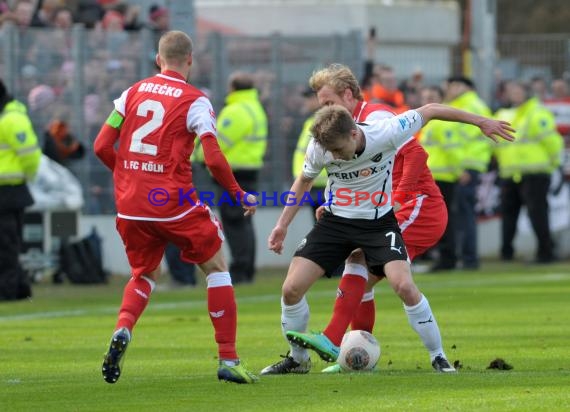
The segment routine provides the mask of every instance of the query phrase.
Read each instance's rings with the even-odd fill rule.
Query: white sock
[[[232,360],[228,359],[223,359],[225,360],[221,360],[226,366],[233,367],[238,366],[240,362],[239,359]]]
[[[151,288],[151,292],[155,289],[156,285],[156,282],[150,278],[143,275],[142,277],[141,275],[141,279],[145,280],[149,284]]]
[[[365,292],[361,301],[361,302],[365,302],[374,300],[374,294],[375,292],[373,288],[371,291],[367,292]]]
[[[425,296],[422,295],[420,302],[414,306],[406,306],[404,303],[404,308],[408,317],[409,322],[412,327],[420,337],[424,345],[429,352],[431,361],[438,355],[445,356],[442,346],[442,341],[439,329],[435,318],[432,312],[428,301]]]
[[[309,306],[304,295],[300,302],[294,305],[286,305],[283,301],[283,297],[281,300],[282,313],[281,320],[281,324],[283,335],[286,338],[285,332],[290,331],[305,332],[307,328],[309,319]],[[307,349],[301,347],[293,344],[291,345],[287,339],[291,349],[290,355],[295,361],[300,362],[306,361],[309,357]]]

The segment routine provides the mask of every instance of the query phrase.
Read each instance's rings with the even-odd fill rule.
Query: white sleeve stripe
[[[116,111],[120,113],[123,117],[125,116],[126,106],[126,101],[129,90],[130,91],[131,87],[130,87],[124,91],[123,92],[120,97],[114,100],[114,107]]]
[[[427,197],[426,195],[423,195],[416,198],[414,208],[411,213],[407,220],[401,223],[400,228],[401,232],[403,232],[412,224],[413,224],[416,219],[420,213],[423,201],[423,199]]]
[[[210,133],[215,136],[217,135],[216,128],[216,118],[210,101],[202,95],[191,104],[187,112],[186,121],[187,131],[195,133],[200,136]]]

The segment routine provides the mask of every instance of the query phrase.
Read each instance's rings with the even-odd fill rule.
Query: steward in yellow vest
[[[427,164],[435,181],[439,181],[452,183],[457,182],[463,170],[462,166],[463,146],[460,137],[450,127],[452,123],[435,120],[431,120],[420,132],[420,142],[428,154]]]
[[[235,77],[231,83],[231,91],[226,98],[226,105],[221,111],[217,119],[218,141],[221,149],[226,157],[234,172],[240,170],[258,170],[262,168],[267,144],[268,126],[267,116],[258,96],[258,91],[253,86],[253,81],[247,77]]]
[[[19,262],[20,248],[22,240],[23,215],[25,207],[32,205],[33,200],[27,186],[26,182],[34,178],[39,166],[41,154],[36,136],[24,105],[11,97],[7,92],[4,85],[0,80],[0,301],[7,300],[25,299],[31,296],[31,288],[30,283]]]
[[[307,113],[313,113],[310,117],[306,119],[301,130],[293,156],[292,169],[293,179],[302,173],[307,148],[312,138],[310,129],[314,121],[314,113],[320,106],[316,94],[311,88],[307,88],[303,93],[304,101],[303,111]],[[325,200],[323,191],[325,190],[328,179],[326,169],[324,169],[314,181],[311,191],[313,213]]]
[[[529,219],[537,240],[538,246],[535,259],[539,263],[548,263],[554,260],[554,246],[550,232],[548,209],[548,194],[552,172],[560,166],[563,147],[563,139],[557,131],[553,114],[540,103],[538,99],[531,97],[528,86],[522,82],[511,81],[506,86],[507,97],[512,105],[511,109],[497,111],[496,118],[504,120],[508,120],[516,130],[516,140],[508,146],[499,143],[496,150],[500,178],[502,178],[501,204],[502,216],[502,244],[501,255],[504,260],[512,260],[514,256],[513,241],[516,234],[518,217],[522,204],[527,207]]]
[[[457,263],[455,235],[455,199],[458,179],[463,171],[462,166],[463,144],[459,136],[452,127],[452,123],[434,120],[428,123],[420,132],[419,141],[428,154],[427,165],[430,170],[435,181],[441,192],[448,211],[448,220],[446,229],[437,246],[440,257],[430,270],[434,271],[455,269]],[[443,97],[443,91],[438,87],[426,87],[421,90],[421,105],[432,103],[442,103]]]
[[[462,162],[462,166],[464,170],[474,170],[480,173],[487,171],[492,151],[491,141],[483,136],[478,128],[471,125],[460,123],[452,123],[451,125],[460,137],[463,144],[463,148],[464,152]],[[448,102],[449,106],[475,114],[487,117],[491,117],[492,113],[487,105],[477,94],[474,90],[468,89]]]
[[[516,161],[517,146],[512,141],[510,144],[506,145],[499,141],[492,152],[497,162],[499,178],[504,179],[514,179],[514,168],[512,164]],[[501,107],[494,113],[494,118],[506,121],[512,124],[516,113],[516,108],[510,107]],[[516,179],[520,181],[520,175]]]
[[[462,172],[459,178],[456,194],[456,218],[458,222],[456,231],[460,255],[464,269],[478,269],[479,263],[477,232],[477,218],[475,208],[477,201],[477,189],[479,182],[479,174],[487,171],[492,152],[491,141],[481,134],[481,130],[472,125],[453,123],[449,126],[462,142],[462,155],[461,166]],[[482,116],[491,117],[491,112],[488,106],[476,93],[473,82],[468,78],[461,76],[456,76],[448,78],[445,99],[449,106]]]
[[[249,192],[257,192],[259,173],[262,167],[267,144],[268,130],[268,120],[264,109],[259,99],[252,75],[238,71],[230,77],[230,92],[226,98],[226,105],[221,111],[217,120],[218,142],[221,149],[227,159],[238,182],[243,189]],[[242,207],[238,205],[232,205],[228,202],[221,202],[220,207],[221,218],[225,234],[227,238],[231,254],[230,272],[234,283],[247,282],[253,282],[255,270],[255,234],[252,222],[251,216],[244,216]]]
[[[463,151],[462,141],[459,135],[455,133],[452,127],[454,123],[432,120],[420,131],[419,140],[421,144],[429,155],[427,164],[435,181],[454,183],[457,182],[463,170],[461,167]],[[443,91],[438,87],[425,87],[421,92],[421,100],[422,104],[435,103],[441,103],[443,99]]]
[[[499,109],[495,115],[497,119],[509,121],[515,129],[517,138],[514,142],[507,145],[500,142],[495,150],[499,168],[500,177],[520,182],[524,175],[540,173],[551,174],[561,163],[561,156],[564,143],[562,137],[557,131],[554,116],[550,110],[543,106],[537,98],[530,98],[516,107],[508,109]],[[511,88],[519,87],[510,85]]]

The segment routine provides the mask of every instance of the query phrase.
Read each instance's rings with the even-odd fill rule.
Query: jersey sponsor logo
[[[183,91],[182,89],[166,85],[167,84],[158,84],[150,82],[144,82],[139,85],[138,92],[144,92],[156,94],[178,98],[182,95]]]
[[[347,172],[337,172],[329,173],[328,176],[333,176],[341,180],[352,180],[356,179],[360,177],[368,177],[380,172],[377,167],[371,167],[365,168],[357,171]]]

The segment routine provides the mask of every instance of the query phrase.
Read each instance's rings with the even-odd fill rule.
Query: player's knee
[[[161,270],[160,266],[154,270],[144,274],[138,277],[139,279],[143,277],[144,277],[153,281],[156,282],[160,276],[161,272]]]
[[[228,268],[227,264],[220,250],[211,258],[207,261],[198,265],[203,272],[206,276],[211,273],[222,272],[227,272]]]
[[[404,278],[393,284],[393,288],[396,294],[404,301],[408,301],[413,300],[413,298],[419,294],[419,291],[412,279],[408,279]]]
[[[301,301],[305,293],[304,291],[292,284],[284,284],[282,288],[282,292],[283,302],[288,306],[296,304]]]

